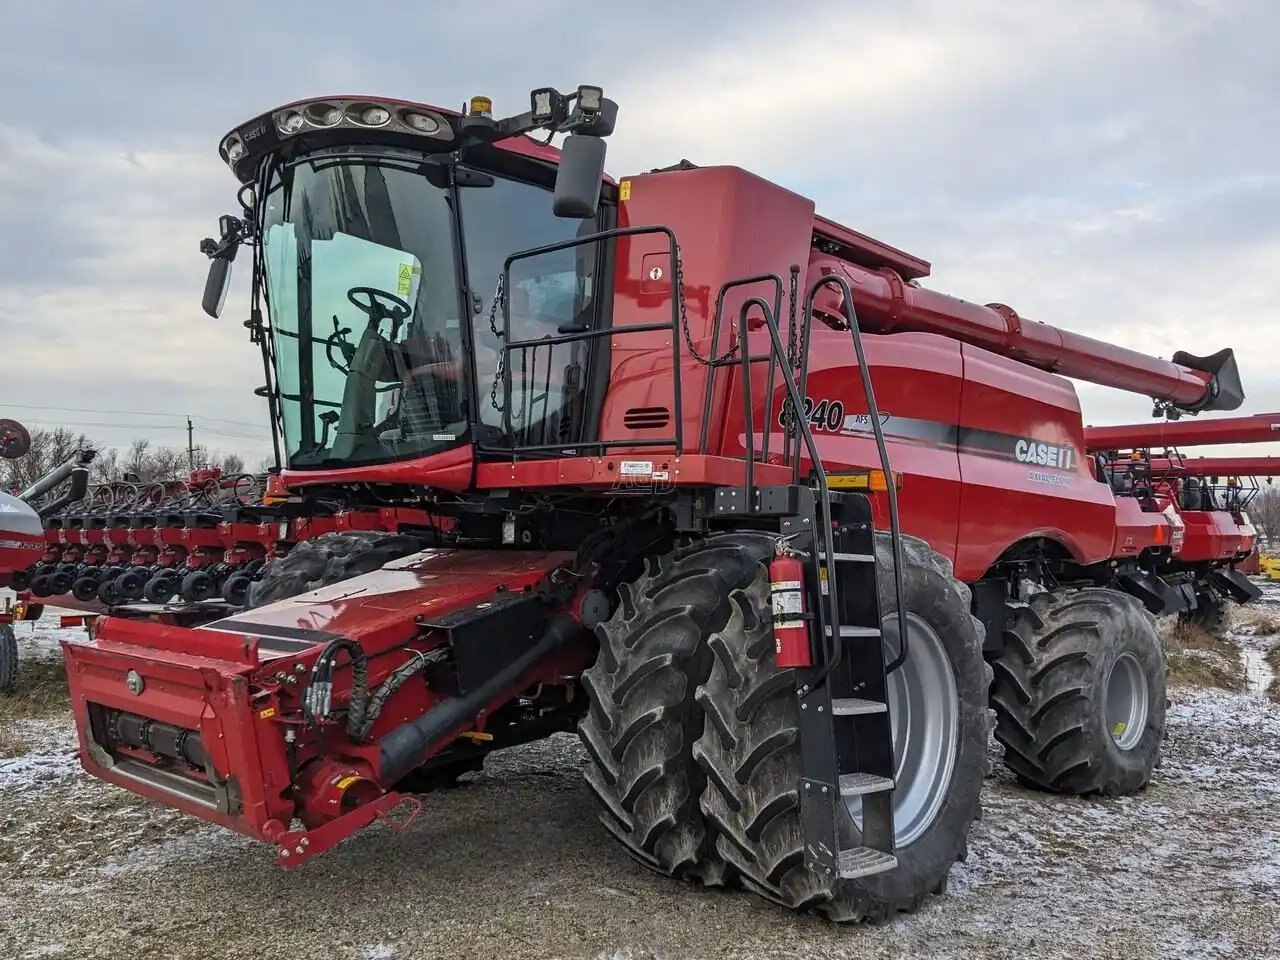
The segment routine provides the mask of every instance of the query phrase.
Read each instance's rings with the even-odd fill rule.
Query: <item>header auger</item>
[[[1192,575],[1175,564],[1176,518],[1114,491],[1087,450],[1074,387],[1051,370],[1146,394],[1164,411],[1234,409],[1243,397],[1230,352],[1164,361],[920,288],[928,263],[817,215],[813,202],[738,168],[680,165],[614,182],[603,177],[604,142],[617,111],[595,86],[571,94],[534,90],[528,112],[500,121],[479,97],[465,115],[409,101],[347,97],[302,100],[262,114],[223,137],[221,154],[239,180],[242,211],[201,247],[213,259],[204,304],[217,315],[237,249],[251,251],[251,338],[261,346],[283,488],[299,518],[326,510],[411,509],[444,519],[437,544],[322,534],[265,563],[242,608],[180,628],[126,605],[100,623],[94,644],[66,648],[85,769],[109,781],[277,846],[280,863],[296,867],[422,792],[476,768],[488,750],[576,727],[606,830],[648,868],[708,884],[738,883],[774,901],[846,921],[912,909],[943,886],[978,812],[991,707],[1008,764],[1025,782],[1058,792],[1124,794],[1149,781],[1164,731],[1164,667],[1151,616],[1193,606]],[[567,132],[562,151],[524,134]]]

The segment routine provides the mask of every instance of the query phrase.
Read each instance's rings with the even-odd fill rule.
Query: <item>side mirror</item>
[[[231,249],[231,257],[221,256],[214,257],[211,261],[202,300],[202,308],[211,317],[218,318],[222,310],[229,285],[232,269],[232,258],[234,254],[234,248]]]
[[[598,136],[572,134],[566,138],[562,146],[553,199],[553,214],[558,217],[584,219],[594,217],[598,208],[604,171],[606,142]]]

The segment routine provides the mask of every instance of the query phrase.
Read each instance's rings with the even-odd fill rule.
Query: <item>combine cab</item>
[[[380,817],[400,823],[424,791],[477,766],[490,749],[577,727],[605,830],[650,869],[707,884],[737,883],[773,901],[845,921],[916,908],[964,852],[985,769],[990,705],[1009,765],[1026,781],[1059,792],[1121,794],[1149,780],[1164,732],[1164,669],[1150,613],[1167,613],[1162,567],[1174,553],[1175,520],[1115,494],[1088,457],[1072,376],[1150,395],[1165,412],[1232,409],[1243,399],[1231,352],[1162,360],[923,289],[928,263],[817,215],[813,202],[737,168],[675,167],[613,182],[602,171],[618,107],[587,85],[570,94],[533,90],[528,112],[498,121],[482,97],[464,115],[419,103],[351,97],[304,100],[263,113],[224,136],[219,153],[239,182],[241,207],[202,248],[212,261],[203,305],[217,316],[236,255],[251,261],[251,337],[263,350],[267,397],[281,449],[281,483],[301,519],[340,510],[407,509],[449,519],[438,542],[405,554],[385,538],[328,532],[264,564],[240,611],[194,627],[159,616],[106,617],[93,644],[65,648],[85,768],[99,777],[276,845],[281,863],[296,866]],[[528,135],[565,134],[558,150]],[[349,562],[385,546],[373,564]]]

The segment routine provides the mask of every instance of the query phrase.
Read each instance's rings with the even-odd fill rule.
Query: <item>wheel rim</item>
[[[895,788],[893,796],[895,839],[897,847],[906,847],[924,833],[935,820],[949,794],[956,758],[959,721],[959,704],[953,668],[940,637],[927,622],[908,613],[908,655],[902,666],[886,679],[895,759]],[[884,619],[886,661],[898,653],[896,615]],[[861,797],[848,798],[847,806],[856,823],[861,823]]]
[[[1148,689],[1139,663],[1132,653],[1126,652],[1117,657],[1109,670],[1106,686],[1106,702],[1105,717],[1110,734],[1119,748],[1125,750],[1132,749],[1140,740],[1146,728],[1149,705]]]

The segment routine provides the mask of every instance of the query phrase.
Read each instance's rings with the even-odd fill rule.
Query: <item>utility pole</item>
[[[195,468],[194,457],[193,430],[193,422],[188,414],[187,419],[188,447],[188,453],[189,469],[193,472]]]

